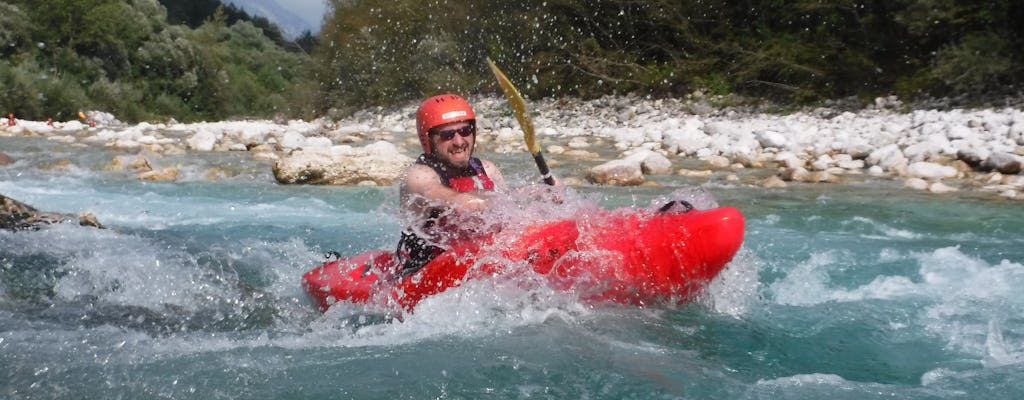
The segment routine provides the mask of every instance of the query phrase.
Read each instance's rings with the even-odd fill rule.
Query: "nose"
[[[474,136],[472,135],[465,137],[464,137],[460,134],[455,134],[453,138],[453,143],[460,146],[469,142],[469,139]]]

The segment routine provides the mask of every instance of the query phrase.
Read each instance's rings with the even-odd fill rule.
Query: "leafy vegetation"
[[[1024,75],[1024,25],[1017,23],[1024,15],[1024,5],[1018,1],[918,0],[750,0],[741,2],[718,0],[429,0],[333,0],[334,13],[325,26],[313,56],[322,85],[322,109],[354,107],[419,98],[442,91],[476,92],[496,90],[482,61],[490,55],[528,95],[589,97],[626,93],[681,96],[696,90],[719,94],[734,93],[796,103],[851,96],[866,98],[895,93],[905,97],[928,96],[983,96],[1018,92]]]
[[[301,51],[287,51],[268,37],[265,30],[241,18],[230,24],[223,8],[217,8],[196,29],[168,23],[166,9],[155,0],[14,0],[0,3],[1,60],[0,67],[0,109],[33,119],[71,119],[81,110],[98,109],[112,112],[120,118],[131,121],[163,119],[171,117],[186,120],[221,119],[242,116],[268,116],[280,113],[292,116],[309,116],[311,111],[309,57]]]
[[[572,96],[586,98],[629,93],[654,96],[684,96],[690,93],[735,94],[796,104],[853,96],[868,99],[881,95],[975,98],[1020,93],[1024,69],[1024,3],[1011,0],[790,0],[330,0],[331,13],[317,38],[308,33],[294,42],[287,41],[273,24],[215,0],[0,0],[0,110],[28,118],[71,118],[81,109],[102,109],[130,121],[169,118],[193,120],[281,114],[305,118],[413,100],[441,92],[498,92],[483,59],[493,57],[528,96]]]

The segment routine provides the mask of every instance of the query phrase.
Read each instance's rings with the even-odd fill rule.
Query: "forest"
[[[213,0],[163,1],[151,0],[0,0],[0,110],[29,118],[68,118],[84,108],[108,111],[127,121],[174,119],[187,121],[284,115],[299,118],[341,115],[365,108],[401,104],[441,92],[498,93],[483,60],[493,58],[527,96],[593,98],[608,95],[679,97],[698,91],[736,101],[767,101],[787,105],[812,105],[829,99],[852,98],[865,102],[882,95],[896,95],[904,99],[953,98],[965,106],[1001,96],[1019,96],[1024,75],[1024,23],[1024,3],[1008,0],[975,1],[965,0],[695,0],[329,0],[330,10],[321,31],[289,42],[272,23]]]
[[[109,111],[123,121],[148,121],[174,119],[185,121],[271,116],[279,114],[307,117],[313,114],[313,99],[307,93],[315,87],[308,54],[299,45],[287,44],[269,21],[253,18],[216,0],[170,0],[172,15],[162,3],[155,0],[5,0],[0,5],[0,111],[16,113],[20,118],[67,120],[83,110]],[[214,7],[200,7],[212,2]]]

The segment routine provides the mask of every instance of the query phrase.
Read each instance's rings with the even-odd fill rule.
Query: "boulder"
[[[15,161],[14,160],[2,152],[0,152],[0,166],[8,165],[13,163]]]
[[[780,177],[773,175],[761,180],[756,183],[759,186],[766,188],[784,188],[788,186]]]
[[[642,173],[647,174],[668,174],[672,172],[672,165],[670,160],[664,156],[656,152],[645,149],[639,149],[625,159],[640,163]]]
[[[990,153],[987,149],[971,147],[959,149],[956,154],[957,159],[961,160],[971,166],[974,167],[980,166],[990,155]]]
[[[370,182],[383,186],[390,185],[399,179],[413,160],[399,151],[392,143],[380,141],[363,147],[355,148],[345,145],[339,145],[328,148],[296,151],[274,162],[273,173],[279,183],[289,184],[361,185]]]
[[[906,187],[918,190],[927,190],[929,185],[928,182],[923,179],[919,178],[911,178],[904,181],[904,187]]]
[[[176,181],[180,173],[178,169],[174,167],[167,168],[164,168],[160,170],[153,170],[142,172],[138,175],[138,179],[150,181],[167,181],[171,182]]]
[[[136,172],[145,172],[152,171],[153,169],[149,160],[145,156],[139,155],[132,156],[126,155],[118,155],[113,157],[111,161],[103,167],[104,170],[111,171],[123,171],[129,169]]]
[[[795,153],[789,151],[785,151],[776,155],[774,159],[780,166],[787,168],[803,168],[806,163],[806,161],[798,157]]]
[[[708,147],[711,142],[711,137],[698,129],[673,129],[663,133],[662,148],[672,153],[691,155],[695,154],[700,150]]]
[[[787,168],[780,173],[779,178],[784,181],[789,181],[809,183],[839,183],[839,178],[826,171],[809,171],[801,167],[797,168]]]
[[[895,168],[901,168],[907,164],[907,159],[897,144],[891,144],[877,149],[869,154],[866,160],[868,165],[877,165],[887,170],[891,170]]]
[[[189,148],[198,151],[212,151],[217,143],[218,139],[217,135],[214,133],[206,130],[202,130],[185,140]]]
[[[778,148],[780,149],[785,148],[790,144],[785,135],[778,132],[770,130],[760,130],[754,132],[757,142],[764,148]]]
[[[941,182],[934,182],[929,185],[927,190],[932,193],[940,193],[938,194],[945,193],[956,192],[957,189],[949,186]]]
[[[982,168],[986,170],[994,170],[1004,174],[1008,174],[1011,175],[1020,173],[1024,164],[1024,158],[1015,154],[1003,152],[998,152],[990,155],[982,164]]]
[[[706,162],[705,163],[712,168],[721,169],[727,168],[731,165],[731,161],[726,157],[718,155],[711,155],[701,159]]]
[[[588,172],[587,177],[588,181],[597,184],[623,186],[634,186],[644,183],[644,179],[640,163],[624,159],[610,161],[594,167]]]
[[[913,162],[907,168],[907,176],[933,180],[940,179],[952,178],[956,177],[959,173],[956,168],[950,166],[946,166],[929,162]]]

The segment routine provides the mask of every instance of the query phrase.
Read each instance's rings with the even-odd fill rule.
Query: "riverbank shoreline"
[[[897,181],[907,188],[938,194],[961,193],[1024,200],[1024,175],[1024,112],[1015,107],[971,109],[924,109],[905,111],[898,98],[878,98],[873,106],[851,111],[844,107],[807,109],[786,114],[770,114],[747,108],[715,108],[703,99],[648,99],[625,96],[583,101],[572,99],[539,100],[530,104],[538,139],[547,158],[569,185],[657,185],[657,175],[680,175],[699,181],[712,178],[734,184],[783,189],[794,184],[834,185],[869,180]],[[362,172],[370,165],[404,166],[421,152],[415,134],[415,103],[392,109],[367,109],[340,120],[263,120],[121,124],[112,114],[87,112],[95,127],[75,121],[53,123],[16,120],[13,126],[0,126],[0,144],[4,137],[38,137],[72,146],[97,146],[125,153],[111,160],[108,169],[136,171],[139,179],[174,181],[180,176],[173,168],[154,168],[153,157],[196,152],[249,152],[252,158],[270,163],[281,183],[313,183],[359,185],[390,185],[403,168],[391,168],[376,175]],[[478,116],[479,136],[477,153],[526,153],[522,134],[504,99],[497,97],[470,97]],[[318,181],[300,179],[310,175],[308,167],[338,179]],[[289,177],[278,174],[290,164],[301,164]]]

